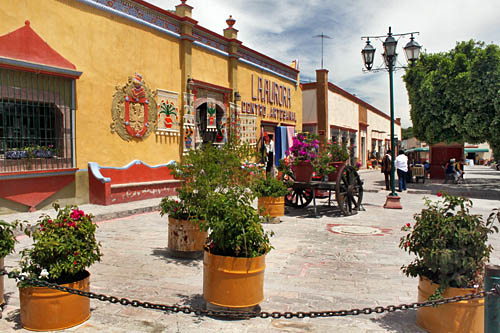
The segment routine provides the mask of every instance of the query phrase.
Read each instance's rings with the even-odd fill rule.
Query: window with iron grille
[[[72,168],[73,164],[73,97],[73,79],[15,70],[0,68],[0,173],[39,170]]]

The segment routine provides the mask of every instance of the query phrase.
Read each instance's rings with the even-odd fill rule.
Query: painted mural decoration
[[[188,151],[195,148],[195,140],[196,124],[195,120],[194,99],[194,95],[189,93],[184,93],[184,118],[183,116],[184,124],[184,152]]]
[[[232,124],[235,123],[235,130],[236,138],[242,143],[247,143],[254,146],[257,142],[257,115],[245,114],[241,112],[241,108],[237,105],[231,104],[231,113],[236,115],[235,119],[230,120]]]
[[[227,129],[227,117],[225,113],[224,114],[222,117],[218,131],[216,141],[219,142],[227,143],[228,141],[227,134],[228,136]]]
[[[128,82],[123,86],[116,86],[116,91],[113,96],[112,111],[111,133],[117,133],[124,141],[139,140],[143,140],[156,130],[157,126],[157,113],[156,92],[152,92],[143,79],[141,74],[136,73],[135,75],[128,78]]]
[[[156,134],[161,135],[174,136],[178,136],[180,131],[179,121],[180,115],[178,105],[178,93],[168,91],[157,89],[158,113],[158,126]]]
[[[217,129],[216,116],[216,100],[213,98],[209,97],[208,99],[207,97],[207,128],[206,126],[207,131],[216,131]]]

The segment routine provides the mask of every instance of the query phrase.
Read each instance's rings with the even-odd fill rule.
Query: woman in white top
[[[408,170],[408,157],[404,154],[404,150],[400,150],[398,155],[395,160],[395,166],[397,171],[398,177],[399,188],[399,192],[406,191],[407,189],[406,179]]]

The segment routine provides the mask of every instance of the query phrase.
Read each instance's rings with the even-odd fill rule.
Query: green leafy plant
[[[254,184],[252,189],[256,192],[257,196],[262,197],[282,197],[287,195],[288,191],[283,181],[277,179],[277,178],[268,175],[266,176],[258,177]]]
[[[256,192],[252,190],[252,184],[259,178],[261,167],[248,161],[256,160],[256,153],[255,148],[248,145],[241,145],[232,141],[217,147],[210,145],[205,145],[201,149],[189,151],[182,161],[171,166],[172,174],[177,178],[183,180],[181,186],[177,189],[178,203],[173,199],[163,199],[162,204],[162,214],[193,216],[202,230],[209,230],[209,240],[207,244],[207,250],[218,255],[244,257],[252,257],[267,253],[271,247],[269,241],[270,234],[264,232],[257,211],[252,207],[252,203],[256,196]]]
[[[76,206],[68,206],[61,208],[56,202],[53,206],[57,213],[56,217],[52,218],[48,215],[42,215],[31,233],[33,241],[33,246],[22,251],[21,267],[22,273],[32,278],[46,278],[49,282],[64,283],[79,280],[86,269],[101,258],[100,243],[96,241],[95,234],[97,226],[92,220],[93,216],[85,213]]]
[[[492,224],[499,219],[500,214],[496,208],[484,222],[482,216],[469,213],[473,203],[467,198],[450,195],[446,193],[438,193],[438,197],[444,199],[433,202],[425,197],[425,208],[419,213],[414,215],[415,224],[407,223],[401,230],[409,232],[400,239],[399,247],[405,251],[417,256],[410,264],[402,266],[402,271],[408,276],[416,277],[421,276],[427,278],[440,286],[432,298],[438,297],[448,287],[464,288],[469,287],[481,286],[484,273],[484,265],[488,260],[493,247],[487,243],[488,235],[494,232],[498,232],[498,228]]]
[[[192,220],[196,219],[198,215],[197,211],[197,207],[189,204],[187,200],[180,200],[170,197],[166,197],[161,200],[160,206],[160,215],[162,216],[166,214],[170,217],[181,220]],[[181,196],[184,198],[186,196]]]
[[[216,255],[251,258],[266,254],[271,250],[270,239],[273,233],[265,232],[262,226],[260,217],[256,209],[252,207],[251,202],[252,195],[247,192],[243,193],[240,189],[234,188],[224,193],[214,192],[208,199],[208,203],[203,215],[208,224],[210,231],[207,242],[207,250]]]
[[[320,149],[319,153],[315,159],[312,162],[313,167],[315,172],[317,176],[325,176],[335,171],[337,169],[330,163],[333,162],[333,161],[329,152],[326,145],[322,145]]]
[[[241,145],[231,142],[218,147],[211,145],[204,145],[199,149],[191,150],[183,157],[182,161],[170,165],[172,176],[183,181],[177,190],[177,199],[167,197],[163,199],[160,205],[160,215],[167,214],[175,218],[194,220],[199,220],[200,211],[206,204],[208,196],[215,191],[222,191],[233,186],[238,185],[249,187],[254,179],[254,173],[261,169],[254,163],[243,162],[252,159],[256,154],[253,147],[246,145]],[[201,228],[207,229],[202,223]]]
[[[326,149],[330,158],[331,163],[332,162],[343,162],[348,160],[349,156],[349,152],[347,148],[347,142],[340,144],[334,141],[329,141],[326,145]]]
[[[10,223],[0,219],[0,258],[2,258],[13,252],[16,241],[16,237],[15,232],[16,229],[22,229],[22,224],[18,221],[14,221]]]

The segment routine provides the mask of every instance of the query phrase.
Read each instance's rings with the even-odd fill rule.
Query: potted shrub
[[[334,141],[332,142],[328,142],[326,146],[326,151],[330,159],[330,166],[334,169],[328,173],[328,181],[337,181],[337,175],[342,166],[345,164],[349,157],[349,152],[347,148],[347,143],[340,144]]]
[[[181,192],[178,199],[166,197],[161,200],[160,207],[160,215],[168,214],[168,249],[173,256],[184,258],[190,258],[197,257],[203,249],[207,236],[207,232],[204,228],[204,223],[198,220],[197,206],[194,204],[195,200],[190,201],[188,196]]]
[[[168,241],[169,252],[180,257],[194,257],[202,251],[206,239],[208,226],[200,217],[200,211],[207,203],[207,197],[216,190],[226,188],[237,184],[248,187],[253,180],[252,173],[257,169],[255,165],[246,164],[247,168],[242,162],[251,158],[253,151],[249,146],[241,146],[234,143],[229,143],[217,147],[210,145],[205,145],[196,150],[191,150],[183,158],[181,162],[176,163],[171,166],[172,174],[183,181],[177,191],[178,199],[165,197],[160,204],[160,215],[168,214],[169,218]]]
[[[483,285],[484,267],[489,258],[492,248],[488,243],[488,235],[494,232],[498,232],[498,228],[493,225],[495,219],[499,218],[498,211],[492,213],[485,222],[480,215],[471,214],[472,201],[463,197],[458,197],[444,193],[437,193],[443,199],[436,202],[425,199],[425,208],[419,213],[414,215],[415,224],[408,223],[401,229],[408,232],[400,241],[400,248],[417,256],[411,263],[402,267],[403,272],[408,276],[419,277],[418,301],[421,302],[442,297],[450,297],[477,292]],[[432,332],[483,332],[484,310],[484,299],[476,299],[452,304],[440,305],[436,307],[425,307],[417,309],[417,324],[421,327]]]
[[[258,177],[252,188],[258,196],[258,206],[259,210],[263,216],[279,217],[284,215],[284,197],[289,192],[283,181],[269,175]]]
[[[16,242],[16,239],[14,231],[21,225],[20,222],[16,221],[9,223],[0,219],[0,271],[4,269],[4,259],[6,256],[14,251],[14,246]],[[4,294],[4,277],[3,274],[0,278],[0,307],[5,303]]]
[[[240,145],[232,141],[218,147],[208,146],[189,154],[183,162],[184,170],[178,173],[179,177],[186,180],[185,193],[190,195],[188,199],[196,201],[196,211],[200,227],[209,232],[204,254],[203,293],[208,306],[217,306],[235,308],[244,308],[256,305],[263,300],[263,277],[265,265],[265,255],[270,249],[269,239],[270,235],[263,230],[257,210],[251,206],[257,195],[252,189],[252,184],[261,172],[261,167],[248,162],[255,158],[255,148],[247,145]]]
[[[89,273],[86,269],[101,258],[100,243],[96,241],[95,234],[97,226],[92,221],[93,216],[86,214],[76,206],[67,206],[61,209],[58,204],[52,204],[58,215],[54,219],[47,215],[42,215],[31,233],[33,241],[33,246],[21,251],[21,274],[30,278],[42,279],[68,287],[85,291],[89,291]],[[63,329],[77,325],[87,320],[90,316],[90,298],[84,297],[44,287],[38,287],[30,285],[26,281],[20,280],[19,285],[21,316],[21,324],[24,328],[38,331]]]
[[[212,193],[208,199],[208,204],[205,209],[203,215],[210,229],[207,245],[204,254],[203,289],[203,295],[209,308],[216,306],[235,309],[246,309],[256,306],[264,299],[263,292],[265,261],[265,256],[271,248],[269,237],[273,234],[265,232],[262,226],[258,212],[252,207],[251,203],[254,198],[253,193],[240,188],[234,188],[225,191]]]
[[[314,168],[312,162],[317,158],[319,149],[319,141],[317,135],[308,133],[300,133],[292,139],[293,141],[292,145],[287,153],[290,157],[290,161],[294,175],[296,181],[307,182],[311,180]]]

